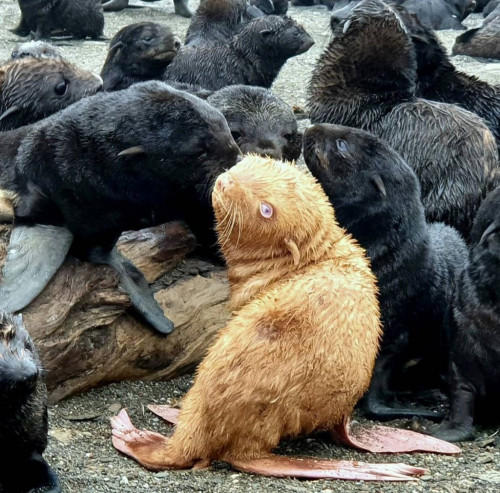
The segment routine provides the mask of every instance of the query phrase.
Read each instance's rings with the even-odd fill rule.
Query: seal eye
[[[145,37],[144,36],[143,41],[146,43],[151,43],[151,42],[153,39],[153,37],[149,36]]]
[[[265,203],[261,203],[260,206],[260,212],[263,217],[267,219],[272,217],[273,213],[273,209],[270,205]]]
[[[59,83],[56,86],[54,90],[57,95],[61,96],[65,95],[66,91],[67,91],[68,83],[66,80],[64,80]]]
[[[347,143],[343,140],[337,140],[336,143],[337,148],[340,152],[344,153],[347,152],[348,148]]]
[[[291,142],[293,139],[293,134],[289,133],[290,134],[285,134],[284,137],[285,138],[287,142]]]

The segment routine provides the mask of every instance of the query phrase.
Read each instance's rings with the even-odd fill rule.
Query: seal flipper
[[[168,334],[172,332],[174,328],[173,322],[167,318],[155,299],[151,290],[146,280],[141,272],[127,259],[122,255],[115,246],[111,251],[106,250],[101,247],[97,247],[92,250],[89,257],[92,262],[110,265],[116,270],[120,277],[120,285],[130,297],[132,304],[143,318],[158,331],[163,334]]]
[[[167,405],[159,405],[151,404],[147,406],[149,410],[169,423],[173,425],[177,425],[180,411],[181,410]]]
[[[293,458],[271,455],[265,458],[249,460],[227,460],[233,467],[243,472],[275,477],[291,477],[309,479],[333,479],[375,481],[414,481],[418,479],[414,476],[426,474],[427,470],[401,463],[373,464],[356,461],[336,460],[327,460],[311,458]]]
[[[375,426],[368,428],[357,427],[354,433],[351,430],[349,418],[345,418],[342,424],[336,426],[331,433],[334,440],[341,443],[357,449],[375,453],[395,453],[426,452],[452,455],[462,453],[460,448],[445,441],[441,440],[409,430],[399,429],[382,426]]]
[[[37,224],[33,226],[17,226],[13,228],[8,247],[6,259],[2,271],[3,275],[0,285],[0,311],[11,313],[21,310],[27,306],[40,294],[64,261],[73,240],[73,235],[68,229],[58,226]]]

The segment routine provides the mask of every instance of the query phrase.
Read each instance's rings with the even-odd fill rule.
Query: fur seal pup
[[[474,424],[477,408],[488,407],[496,410],[500,396],[500,301],[500,187],[487,196],[478,211],[471,234],[470,264],[465,268],[457,283],[450,316],[450,359],[449,374],[450,396],[450,415],[432,435],[448,441],[461,441],[471,439],[474,434]]]
[[[113,38],[110,43],[107,57],[101,72],[105,91],[112,91],[124,89],[135,83],[149,80],[160,79],[165,69],[176,56],[181,45],[181,41],[168,27],[152,22],[142,22],[129,25],[121,29]]]
[[[290,58],[306,52],[315,43],[304,28],[288,17],[281,17],[273,15],[255,19],[244,25],[240,33],[235,36],[228,44],[211,46],[195,47],[185,47],[181,49],[178,55],[167,68],[164,75],[164,79],[198,85],[211,90],[217,90],[229,85],[242,84],[260,86],[267,88],[271,86],[285,62]]]
[[[420,0],[407,0],[401,4],[409,11],[417,15],[422,23],[435,30],[443,30],[447,29],[460,30],[466,30],[460,21],[462,17],[461,10],[461,6],[455,7],[450,1],[444,0],[427,0],[423,2]]]
[[[11,54],[11,59],[18,59],[27,57],[42,58],[51,58],[62,59],[62,55],[60,49],[48,43],[41,41],[28,41],[30,42],[19,43],[15,49]]]
[[[0,313],[0,386],[2,397],[2,405],[0,409],[0,440],[2,444],[0,455],[0,490],[4,493],[26,493],[41,489],[48,493],[58,493],[62,491],[57,476],[47,463],[43,457],[47,444],[48,421],[47,408],[47,392],[43,378],[43,370],[34,344],[22,321],[21,315],[16,316]]]
[[[431,100],[459,105],[483,118],[495,137],[499,147],[500,144],[500,89],[485,82],[472,75],[457,70],[450,60],[444,48],[433,31],[429,28],[423,25],[415,15],[410,13],[403,7],[397,7],[397,11],[409,32],[415,49],[417,65],[417,81],[416,94],[420,97]]]
[[[281,160],[293,161],[299,158],[302,145],[302,136],[298,133],[297,123],[292,109],[280,98],[267,89],[250,86],[237,85],[227,87],[217,91],[207,98],[207,102],[222,112],[230,128],[232,135],[243,154],[253,153]]]
[[[103,34],[104,17],[101,0],[18,0],[22,18],[18,30],[22,31],[22,26],[25,25],[34,35],[35,40],[49,38],[52,30],[59,30],[78,39],[91,38],[98,38]]]
[[[384,333],[369,392],[364,400],[364,407],[368,415],[377,419],[390,419],[419,415],[437,418],[436,413],[421,410],[393,409],[388,406],[394,389],[393,378],[400,374],[408,361],[420,359],[432,365],[431,375],[445,374],[447,368],[446,349],[443,345],[445,312],[451,300],[455,282],[466,263],[468,254],[464,241],[454,229],[441,223],[426,223],[424,209],[421,202],[418,179],[413,171],[395,151],[374,135],[358,129],[328,124],[319,124],[308,128],[304,135],[304,158],[309,169],[322,185],[334,208],[338,221],[366,250],[380,290],[380,306]]]
[[[204,0],[199,6],[192,18],[186,34],[185,41],[185,46],[199,47],[214,44],[224,44],[230,42],[240,27],[253,18],[263,16],[262,10],[251,7],[247,0]]]
[[[482,27],[469,30],[455,39],[455,43],[452,48],[452,55],[467,55],[473,57],[500,59],[500,4],[485,18]]]
[[[412,167],[420,181],[423,203],[428,221],[441,221],[454,227],[468,237],[475,213],[485,195],[500,182],[498,154],[494,137],[480,117],[457,106],[419,99],[415,95],[416,69],[415,51],[409,33],[394,9],[380,0],[364,0],[353,9],[345,20],[334,28],[332,40],[319,59],[309,84],[308,108],[312,123],[331,123],[359,128],[372,132],[385,139],[398,154]]]
[[[76,103],[70,107],[34,125],[0,134],[0,188],[14,195],[15,216],[0,288],[0,309],[9,312],[19,311],[29,304],[44,288],[63,262],[71,246],[80,258],[111,265],[120,275],[122,286],[130,295],[133,307],[159,332],[168,333],[174,328],[156,302],[142,274],[113,247],[123,230],[144,228],[143,218],[154,216],[162,222],[183,218],[192,228],[194,233],[210,230],[212,213],[207,194],[213,181],[219,173],[235,164],[240,154],[222,114],[203,100],[156,81],[151,81],[134,85],[123,91],[99,94]]]
[[[129,0],[101,0],[103,4],[103,10],[106,12],[111,12],[120,11],[126,8],[131,7],[129,4]],[[188,18],[192,16],[192,13],[189,7],[189,0],[174,0],[174,8],[175,14]],[[159,0],[142,0],[148,2],[154,2]],[[134,6],[134,8],[140,8],[140,6]]]
[[[94,94],[102,90],[103,81],[99,75],[82,69],[60,58],[48,57],[41,56],[36,58],[32,56],[19,59],[11,60],[0,66],[0,130],[4,131],[27,125],[44,118],[68,106],[81,99]]]
[[[368,386],[378,347],[380,325],[376,283],[363,249],[336,222],[333,209],[321,187],[311,175],[292,164],[255,156],[249,156],[217,179],[212,196],[220,245],[227,263],[231,292],[230,306],[237,313],[226,327],[221,330],[198,369],[194,384],[185,397],[174,434],[169,440],[157,433],[135,430],[124,411],[112,421],[114,446],[151,470],[207,467],[214,460],[223,460],[243,471],[270,475],[318,478],[407,480],[424,470],[406,466],[353,463],[349,461],[321,461],[274,456],[271,452],[285,436],[292,437],[320,430],[335,430],[347,420],[357,402]]]

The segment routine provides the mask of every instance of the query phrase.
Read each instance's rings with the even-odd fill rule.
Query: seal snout
[[[222,193],[226,192],[229,189],[234,185],[234,181],[230,175],[228,174],[230,173],[225,173],[221,175],[220,175],[217,180],[215,186],[218,191]]]

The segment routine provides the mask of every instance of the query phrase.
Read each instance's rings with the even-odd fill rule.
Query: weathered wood
[[[128,296],[119,290],[117,274],[108,266],[95,266],[69,258],[39,297],[23,313],[25,323],[34,339],[46,371],[46,379],[51,403],[93,387],[116,381],[140,379],[155,380],[174,378],[194,369],[203,356],[214,335],[229,319],[227,304],[229,293],[227,278],[222,268],[200,260],[185,258],[195,245],[195,238],[183,224],[175,222],[139,231],[124,233],[119,242],[119,249],[143,272],[155,291],[155,296],[165,313],[175,324],[175,331],[167,337],[159,335],[132,314]],[[0,258],[3,265],[9,230],[4,227],[0,232]]]

